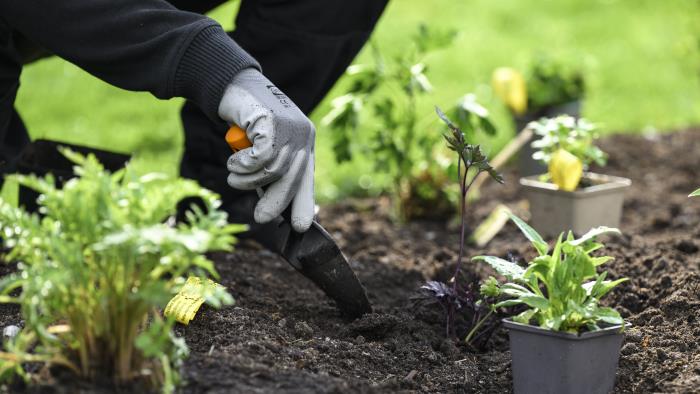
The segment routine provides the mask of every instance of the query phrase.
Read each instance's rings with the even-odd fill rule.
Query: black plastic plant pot
[[[583,178],[590,186],[584,187],[571,192],[559,190],[555,184],[540,181],[538,175],[519,179],[520,183],[530,204],[531,226],[545,237],[552,237],[571,230],[577,235],[581,235],[594,227],[601,226],[618,227],[621,219],[625,190],[631,185],[631,181],[626,178],[590,173],[585,173]]]
[[[529,325],[503,320],[504,325],[509,331],[514,393],[519,394],[601,394],[610,393],[614,386],[620,351],[624,336],[621,325],[608,327],[597,331],[583,333],[579,335],[561,332],[556,332]]]
[[[560,115],[569,115],[578,118],[580,115],[581,101],[577,101],[579,100],[546,108],[533,113],[529,113],[519,117],[515,117],[514,121],[518,132],[522,131],[530,122],[539,120],[544,117],[554,117]],[[543,173],[547,171],[546,166],[542,163],[533,159],[532,156],[535,151],[531,146],[531,140],[522,147],[518,156],[518,167],[520,176],[529,176]]]

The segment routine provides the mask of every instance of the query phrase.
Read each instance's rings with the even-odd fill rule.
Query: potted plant
[[[520,182],[530,203],[531,225],[546,236],[554,236],[562,231],[571,230],[576,234],[581,234],[588,229],[601,225],[615,227],[619,225],[624,197],[624,190],[631,185],[630,179],[585,172],[590,164],[595,163],[602,166],[606,163],[606,154],[593,144],[596,138],[595,127],[585,119],[578,119],[565,115],[552,118],[546,118],[527,126],[535,132],[536,140],[531,144],[537,150],[532,156],[547,166],[548,173],[521,178]]]
[[[600,299],[626,279],[606,280],[607,272],[598,273],[596,268],[613,259],[608,256],[591,256],[592,252],[604,247],[594,239],[604,233],[620,233],[617,229],[605,227],[594,228],[577,240],[571,231],[566,237],[560,234],[552,250],[537,232],[516,216],[511,215],[511,219],[520,229],[537,251],[537,255],[525,269],[512,262],[493,256],[478,256],[473,259],[486,262],[507,279],[507,283],[498,284],[490,277],[490,293],[500,297],[496,308],[523,304],[528,308],[514,318],[502,321],[509,331],[514,389],[516,393],[608,393],[613,389],[624,329],[628,326],[618,312],[612,308],[599,305]]]
[[[509,108],[513,116],[517,132],[522,131],[531,122],[544,117],[552,117],[564,114],[578,118],[585,91],[585,82],[582,70],[568,62],[564,62],[546,55],[540,54],[535,57],[524,77],[515,69],[502,67],[495,70],[492,79],[492,84],[496,95],[500,97]],[[546,170],[539,161],[532,159],[533,148],[527,143],[522,149],[519,158],[519,170],[522,177],[541,173]]]

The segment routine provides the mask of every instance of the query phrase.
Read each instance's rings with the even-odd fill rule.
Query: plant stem
[[[461,213],[460,244],[459,254],[455,271],[453,278],[453,290],[456,291],[458,287],[457,284],[459,273],[461,272],[461,268],[464,252],[464,243],[466,223],[466,197],[471,186],[477,177],[473,177],[467,185],[468,168],[469,168],[465,162],[464,176],[461,173],[461,165],[462,160],[459,161],[458,168],[458,175],[460,178],[461,199],[460,204]]]
[[[468,334],[465,339],[465,343],[470,344],[470,342],[472,338],[487,319],[493,314],[493,310],[490,310],[488,314],[487,314],[477,322],[477,324],[472,328]]]

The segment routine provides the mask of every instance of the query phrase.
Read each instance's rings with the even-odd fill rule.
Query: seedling
[[[425,132],[432,122],[424,122],[418,115],[420,99],[432,91],[425,59],[431,52],[450,46],[457,33],[451,30],[437,31],[422,25],[412,41],[412,46],[401,51],[399,56],[386,58],[377,45],[372,45],[373,64],[351,65],[347,70],[345,79],[350,81],[347,93],[331,101],[331,109],[321,123],[331,131],[336,160],[340,163],[351,160],[357,154],[372,162],[377,173],[388,175],[389,184],[386,189],[392,196],[398,219],[409,219],[410,211],[405,208],[415,200],[426,200],[427,206],[435,212],[436,193],[443,193],[444,168],[435,169],[436,164],[433,149],[440,141],[436,134]],[[473,95],[467,95],[448,111],[460,126],[466,127],[464,123],[474,121],[480,132],[494,135],[495,129],[488,119],[488,111],[477,103]]]
[[[583,73],[579,68],[568,63],[540,54],[532,62],[526,77],[527,90],[528,94],[527,103],[529,113],[538,113],[545,109],[579,100],[583,98],[585,87]]]
[[[608,233],[620,233],[616,228],[600,227],[594,228],[577,240],[570,231],[565,239],[563,233],[559,236],[554,248],[550,250],[548,245],[536,231],[516,216],[511,215],[511,219],[520,229],[539,254],[525,269],[514,263],[494,256],[476,256],[473,260],[486,262],[509,281],[497,286],[492,278],[486,282],[492,295],[503,299],[493,307],[498,308],[519,305],[526,305],[528,309],[513,318],[514,321],[525,324],[534,324],[549,330],[567,332],[577,334],[585,330],[593,331],[601,329],[601,325],[623,325],[624,321],[618,312],[612,308],[599,306],[600,299],[618,285],[628,279],[606,280],[607,272],[597,273],[597,268],[613,259],[608,256],[591,256],[592,252],[601,249],[604,245],[595,241],[596,236]]]
[[[459,253],[454,274],[449,284],[432,281],[421,287],[427,296],[443,307],[446,315],[446,333],[448,337],[454,337],[456,333],[454,325],[456,313],[464,307],[468,306],[473,317],[472,322],[473,327],[468,335],[469,340],[473,339],[475,333],[483,324],[485,320],[482,314],[491,315],[490,309],[478,301],[478,296],[473,287],[467,288],[460,287],[459,279],[461,273],[465,239],[467,194],[477,176],[481,173],[486,173],[499,183],[504,183],[503,177],[494,170],[481,150],[481,146],[468,143],[464,132],[451,121],[440,109],[436,107],[436,112],[441,120],[447,125],[449,132],[444,137],[450,150],[456,152],[458,157],[457,170],[457,175],[460,188],[460,210],[461,220]]]
[[[583,175],[583,171],[592,163],[605,166],[608,156],[593,143],[597,137],[594,125],[584,119],[579,119],[566,115],[562,115],[554,118],[545,118],[539,121],[531,123],[527,126],[535,132],[536,139],[531,146],[537,150],[533,155],[533,159],[538,160],[548,166],[549,179],[562,190],[572,191],[577,188]]]
[[[204,255],[207,251],[230,251],[234,233],[243,228],[228,224],[226,214],[218,209],[220,202],[215,194],[200,187],[193,181],[173,178],[160,174],[136,175],[129,167],[111,175],[92,155],[86,157],[63,149],[62,154],[75,163],[75,177],[58,188],[53,176],[12,176],[18,183],[42,193],[39,202],[41,216],[31,214],[0,200],[0,229],[7,252],[4,261],[18,261],[18,271],[0,281],[0,302],[20,304],[24,327],[0,354],[0,378],[7,380],[16,374],[29,381],[31,373],[24,369],[27,363],[41,363],[68,368],[81,378],[111,377],[116,385],[135,380],[148,387],[161,387],[164,392],[174,391],[178,378],[178,368],[187,351],[183,340],[174,337],[171,329],[175,320],[162,318],[160,311],[191,275],[204,279],[217,276],[212,262]],[[220,286],[201,286],[206,303],[215,307],[233,303],[231,296]],[[185,223],[175,224],[176,204],[185,197],[199,197],[204,203],[204,210],[193,206],[187,214]]]
[[[584,78],[581,70],[576,67],[543,55],[538,55],[532,62],[524,77],[517,69],[506,67],[500,67],[494,70],[492,77],[492,87],[495,94],[499,97],[515,116],[522,116],[526,114],[537,117],[545,115],[548,111],[555,107],[581,100],[584,94]]]

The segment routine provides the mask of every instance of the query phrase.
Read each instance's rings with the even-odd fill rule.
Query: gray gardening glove
[[[244,129],[253,146],[235,153],[229,159],[227,165],[230,172],[228,182],[231,187],[242,190],[250,190],[268,186],[254,210],[254,220],[259,223],[266,223],[277,217],[292,203],[291,220],[292,227],[299,232],[304,232],[310,227],[314,214],[314,155],[315,129],[312,123],[294,103],[257,70],[250,68],[237,73],[227,88],[218,109],[219,117]]]

